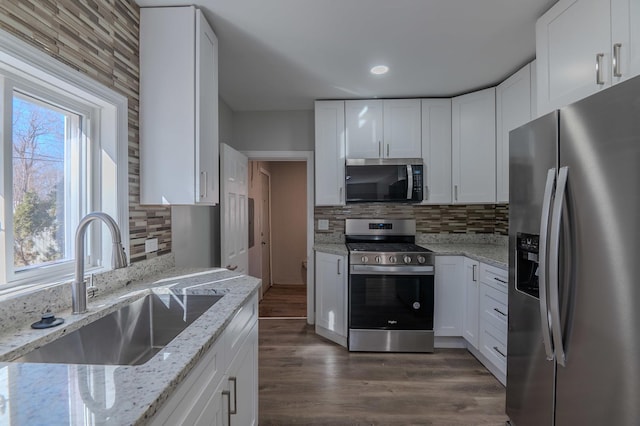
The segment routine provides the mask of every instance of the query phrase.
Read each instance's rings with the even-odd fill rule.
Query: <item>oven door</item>
[[[352,265],[350,269],[349,282],[349,329],[402,330],[433,330],[434,292],[434,266],[390,266]]]

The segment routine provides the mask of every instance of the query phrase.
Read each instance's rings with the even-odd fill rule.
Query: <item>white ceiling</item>
[[[535,21],[557,0],[136,0],[141,7],[195,4],[203,9],[219,40],[219,90],[222,97],[234,111],[312,109],[314,99],[340,99],[408,97],[448,97],[495,85],[535,57]],[[372,76],[368,70],[377,63],[390,66],[390,72],[383,76]]]

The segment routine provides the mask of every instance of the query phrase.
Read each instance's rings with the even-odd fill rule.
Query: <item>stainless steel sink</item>
[[[33,351],[13,361],[15,362],[113,365],[143,365],[187,327],[219,300],[224,295],[196,295],[150,294]]]

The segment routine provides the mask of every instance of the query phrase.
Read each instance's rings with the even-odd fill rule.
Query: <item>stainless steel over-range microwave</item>
[[[347,159],[346,164],[346,202],[350,203],[361,202],[421,202],[423,198],[423,175],[424,165],[422,159]]]

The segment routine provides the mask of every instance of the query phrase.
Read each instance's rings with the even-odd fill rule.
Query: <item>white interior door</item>
[[[244,274],[248,273],[248,185],[247,181],[248,171],[248,158],[244,155],[225,144],[220,144],[221,154],[221,237],[221,266]]]

